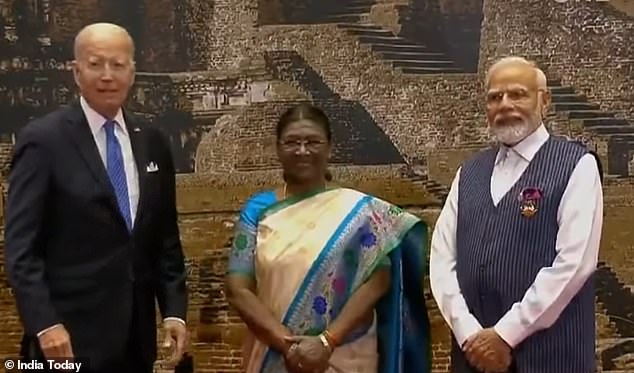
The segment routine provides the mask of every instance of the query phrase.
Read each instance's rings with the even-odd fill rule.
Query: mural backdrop
[[[336,145],[331,167],[336,181],[378,195],[421,215],[432,228],[455,172],[463,159],[488,144],[483,108],[482,75],[492,59],[514,53],[536,60],[547,74],[555,100],[547,124],[554,133],[571,137],[598,151],[604,162],[606,213],[600,266],[597,273],[598,358],[603,371],[634,371],[634,297],[630,289],[634,282],[634,212],[634,8],[630,0],[110,0],[0,0],[0,174],[5,192],[8,162],[17,132],[28,120],[77,99],[70,69],[72,37],[82,26],[95,21],[113,21],[127,28],[136,41],[139,74],[127,107],[149,119],[169,137],[178,173],[180,223],[190,271],[192,353],[196,372],[240,372],[240,342],[245,328],[226,304],[222,286],[228,244],[238,209],[245,198],[258,189],[281,182],[275,155],[273,129],[278,115],[290,105],[307,100],[323,107],[333,121]],[[21,330],[4,274],[0,274],[0,357],[16,356]],[[426,290],[433,326],[435,372],[448,372],[449,333]]]

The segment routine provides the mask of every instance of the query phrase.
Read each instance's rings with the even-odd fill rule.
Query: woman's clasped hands
[[[284,339],[291,344],[284,356],[287,370],[291,373],[323,373],[329,368],[329,361],[332,354],[333,350],[324,339],[323,336],[289,336]]]

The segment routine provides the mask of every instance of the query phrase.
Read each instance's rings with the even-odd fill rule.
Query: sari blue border
[[[342,233],[348,226],[351,221],[356,217],[358,212],[373,199],[369,196],[364,196],[353,208],[346,216],[326,244],[324,248],[309,270],[297,292],[283,320],[284,324],[288,323],[299,305],[302,295],[306,290],[319,270],[321,265],[340,238]]]
[[[286,313],[282,323],[287,324],[299,305],[301,301],[303,294],[306,290],[319,270],[322,262],[326,259],[328,255],[352,220],[356,217],[359,211],[372,200],[371,196],[366,195],[360,199],[346,216],[336,230],[332,235],[309,270],[293,299]],[[261,366],[260,372],[263,372],[270,359],[272,359],[274,354],[280,354],[268,348],[266,354]]]

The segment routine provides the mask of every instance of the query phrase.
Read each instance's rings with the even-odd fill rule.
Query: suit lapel
[[[136,165],[138,175],[139,195],[135,219],[132,227],[136,228],[137,224],[142,216],[144,212],[147,177],[146,166],[148,162],[148,151],[145,136],[142,127],[138,126],[137,120],[126,112],[124,110],[124,117],[131,144],[132,150]]]
[[[67,119],[66,123],[66,127],[67,132],[96,180],[108,194],[114,207],[118,210],[115,194],[102,159],[100,155],[92,133],[86,118],[79,104],[76,104],[71,107],[70,114]]]
[[[110,203],[120,217],[122,222],[126,223],[120,213],[114,189],[111,183],[102,159],[100,155],[88,122],[79,103],[72,105],[66,124],[66,130],[88,167],[91,173],[99,184],[108,194]],[[144,198],[147,180],[146,164],[148,159],[147,148],[144,134],[141,128],[136,124],[136,120],[124,111],[124,116],[138,173],[139,197],[135,219],[133,225],[135,228],[144,210]]]

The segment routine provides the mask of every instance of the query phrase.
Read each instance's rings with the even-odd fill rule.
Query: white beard
[[[533,115],[526,120],[515,122],[515,123],[497,126],[493,125],[489,125],[490,132],[496,139],[499,142],[505,144],[516,144],[520,142],[532,133],[541,121],[540,116],[538,115]]]

